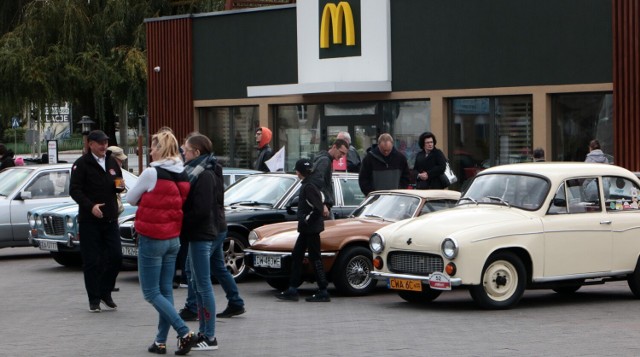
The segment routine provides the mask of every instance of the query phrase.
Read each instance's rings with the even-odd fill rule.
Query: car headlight
[[[35,225],[37,226],[41,226],[42,224],[41,216],[37,214],[35,214],[34,217],[35,221]]]
[[[30,228],[35,228],[35,216],[30,213],[28,213],[28,221]]]
[[[378,254],[382,252],[384,250],[385,246],[385,241],[382,235],[378,234],[379,233],[375,233],[370,237],[369,244],[370,248],[372,252]]]
[[[456,241],[454,239],[450,238],[445,238],[442,243],[441,247],[442,253],[447,259],[453,259],[457,256],[458,252],[458,245]]]
[[[74,221],[73,217],[67,216],[66,219],[66,225],[68,229],[72,229],[74,225]]]
[[[256,233],[253,230],[249,233],[248,238],[248,242],[250,246],[256,243],[259,239]]]

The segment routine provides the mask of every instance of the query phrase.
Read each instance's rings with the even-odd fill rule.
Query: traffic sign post
[[[17,155],[18,152],[17,147],[17,130],[16,130],[19,126],[19,118],[14,116],[13,118],[12,116],[12,129],[14,129],[14,151]]]

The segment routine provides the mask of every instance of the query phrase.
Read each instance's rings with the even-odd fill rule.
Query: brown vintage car
[[[398,221],[419,216],[423,214],[452,207],[456,204],[460,196],[460,192],[449,190],[389,190],[372,192],[352,214],[350,218],[329,221],[325,221],[325,229],[321,234],[321,252],[325,270],[329,279],[333,282],[339,293],[355,296],[369,294],[375,287],[377,282],[368,275],[372,268],[372,254],[368,246],[369,236],[379,228]],[[296,222],[285,222],[258,227],[249,234],[250,248],[245,250],[245,263],[259,275],[265,278],[268,284],[280,291],[288,286],[292,250],[298,235]],[[315,277],[311,267],[306,259],[303,268],[303,280],[313,281]]]

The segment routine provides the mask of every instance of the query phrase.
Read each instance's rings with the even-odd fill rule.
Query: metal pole
[[[144,154],[142,148],[142,118],[138,118],[138,170],[138,175],[142,174],[143,168],[143,158]]]

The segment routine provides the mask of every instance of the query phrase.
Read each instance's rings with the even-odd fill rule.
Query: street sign
[[[19,123],[19,118],[15,117],[13,117],[12,120],[12,128],[15,129],[19,127],[20,126]]]

